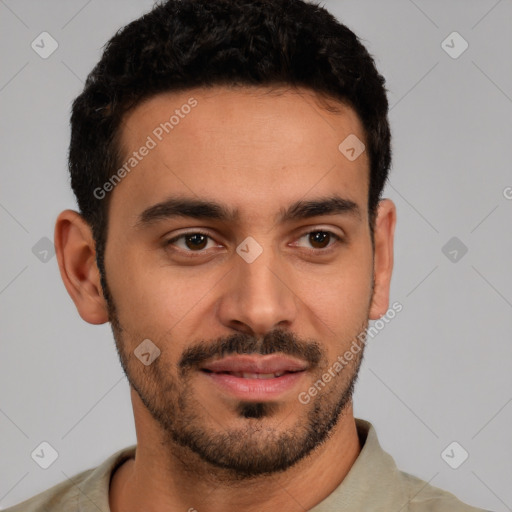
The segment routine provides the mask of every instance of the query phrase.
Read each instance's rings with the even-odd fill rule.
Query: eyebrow
[[[204,220],[215,220],[227,223],[237,222],[240,218],[240,213],[238,209],[232,209],[227,206],[213,201],[200,199],[171,197],[146,209],[139,215],[135,225],[136,228],[142,228],[163,220],[182,217]],[[310,218],[318,216],[347,214],[360,218],[362,214],[357,204],[351,200],[335,195],[306,201],[300,200],[293,203],[287,208],[281,208],[277,217],[278,223],[283,223]]]

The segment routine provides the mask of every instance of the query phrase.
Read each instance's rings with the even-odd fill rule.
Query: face
[[[340,113],[329,113],[316,103],[314,95],[306,90],[273,92],[252,88],[237,89],[217,88],[209,90],[199,89],[153,97],[127,115],[122,131],[122,147],[128,171],[111,193],[105,263],[111,322],[122,364],[131,385],[157,425],[170,452],[177,444],[209,463],[235,472],[240,477],[283,471],[304,457],[328,437],[350,400],[362,356],[362,350],[308,400],[301,399],[365,330],[369,318],[383,305],[372,300],[375,285],[386,288],[376,276],[367,208],[369,163],[366,152],[351,161],[337,147],[350,134],[364,142],[364,131],[354,111],[339,104]]]

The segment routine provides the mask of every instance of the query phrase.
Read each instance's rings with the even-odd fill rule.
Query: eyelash
[[[339,235],[332,231],[325,229],[316,229],[305,232],[298,237],[299,240],[305,236],[314,233],[319,233],[319,232],[328,234],[335,239],[335,243],[330,244],[326,249],[309,249],[311,252],[323,254],[328,254],[339,244],[344,242],[344,239]],[[175,242],[182,238],[193,235],[202,235],[212,240],[214,239],[207,233],[200,230],[192,231],[183,233],[166,241],[165,244],[166,247],[171,245]],[[192,258],[204,255],[205,250],[193,251],[189,250],[175,249],[188,257]]]

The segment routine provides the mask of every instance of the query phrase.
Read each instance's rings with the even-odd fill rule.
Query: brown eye
[[[309,248],[315,249],[319,251],[327,250],[331,247],[337,242],[341,242],[343,241],[341,237],[335,233],[327,230],[319,230],[306,233],[302,236],[301,236],[299,240],[306,239]],[[330,243],[334,240],[334,243]]]
[[[185,243],[188,248],[193,249],[204,249],[207,244],[207,239],[208,237],[202,234],[198,233],[194,234],[185,236]]]
[[[180,249],[187,252],[200,252],[207,247],[208,241],[212,239],[210,236],[204,233],[198,232],[192,232],[188,233],[184,233],[167,241],[165,245],[174,245]]]
[[[317,249],[321,249],[325,248],[330,240],[330,233],[322,231],[314,232],[309,234],[309,241],[313,247]]]

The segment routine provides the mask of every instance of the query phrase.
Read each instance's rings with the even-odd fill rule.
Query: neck
[[[110,487],[109,499],[112,512],[133,512],[143,510],[147,512],[159,512],[165,510],[175,510],[209,512],[268,512],[278,510],[290,512],[304,512],[322,501],[340,485],[358,456],[361,449],[353,413],[352,402],[348,403],[338,423],[331,432],[331,436],[307,457],[284,472],[242,480],[236,480],[226,472],[213,467],[186,448],[175,446],[171,453],[161,446],[168,446],[162,442],[163,436],[132,389],[132,398],[136,420],[137,442],[136,457],[125,462],[113,475]]]

